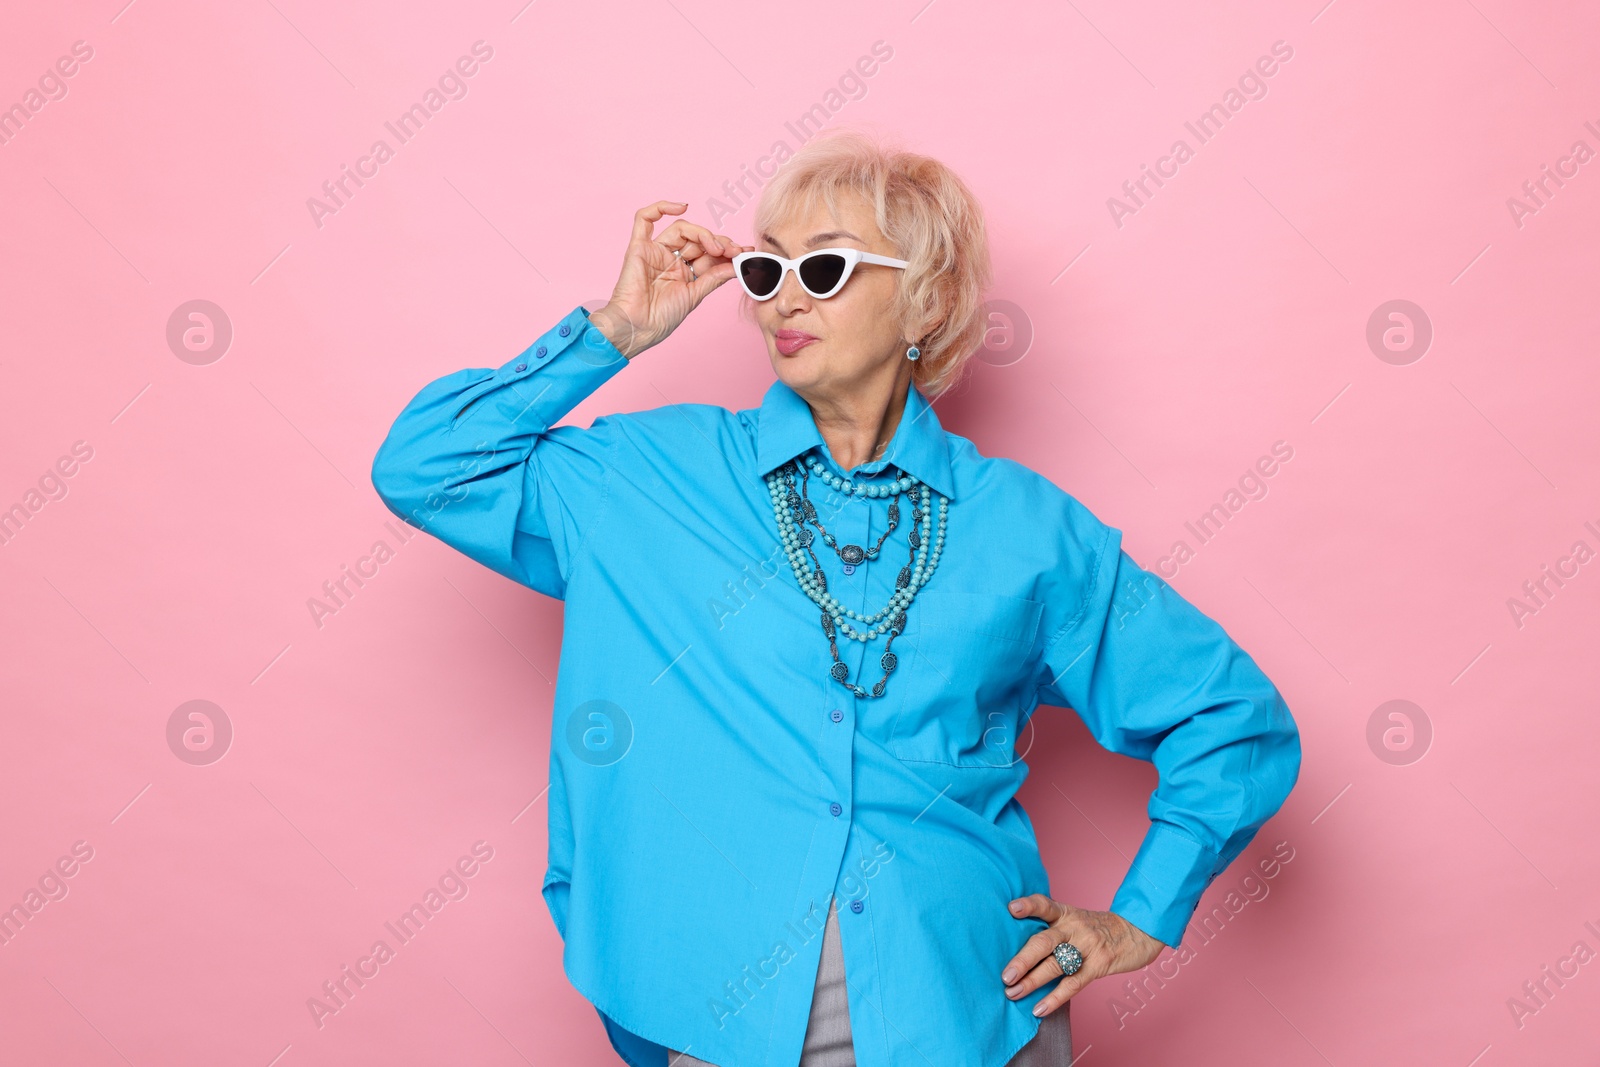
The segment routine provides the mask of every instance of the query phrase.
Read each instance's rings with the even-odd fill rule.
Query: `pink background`
[[[1520,623],[1506,603],[1581,540],[1600,551],[1595,295],[1600,161],[1590,160],[1519,223],[1507,202],[1580,141],[1600,150],[1600,13],[1580,2],[1122,4],[726,3],[357,5],[98,1],[14,6],[0,35],[0,106],[24,97],[80,39],[94,52],[0,149],[4,321],[0,418],[0,508],[44,502],[1,547],[0,907],[22,902],[77,841],[93,854],[0,950],[0,1061],[84,1064],[615,1063],[596,1015],[562,977],[559,941],[543,903],[546,763],[562,607],[420,536],[400,545],[367,478],[371,457],[399,409],[426,381],[464,366],[499,366],[575,305],[608,295],[635,208],[668,197],[711,224],[714,200],[816,103],[839,103],[831,123],[870,123],[951,164],[983,199],[993,237],[997,298],[1016,306],[966,386],[937,405],[945,427],[1046,473],[1118,528],[1146,567],[1186,539],[1195,555],[1167,576],[1246,647],[1283,691],[1302,729],[1306,761],[1294,795],[1201,905],[1257,895],[1139,1002],[1111,978],[1084,991],[1072,1013],[1085,1064],[1568,1063],[1600,1044],[1600,968],[1574,944],[1600,952],[1596,699],[1600,567],[1589,561]],[[1152,768],[1101,752],[1070,713],[1041,713],[1025,792],[1060,899],[1105,908],[1144,831]],[[729,287],[568,420],[683,401],[755,406],[772,372]],[[494,851],[453,901],[320,1029],[306,1003],[480,840]],[[213,701],[234,732],[223,759],[194,766],[168,745],[168,719],[187,700]],[[383,129],[481,39],[494,53],[408,144]],[[1279,440],[1294,454],[1207,545],[1185,530]],[[197,298],[219,306],[234,331],[229,348],[181,360],[166,341],[169,317]],[[1207,144],[1185,129],[1280,40],[1293,52]],[[1366,341],[1369,317],[1396,298],[1419,305],[1434,339],[1385,362]],[[396,153],[319,228],[306,202],[383,136]],[[395,554],[319,629],[306,602],[381,539]],[[1181,137],[1195,154],[1119,227],[1106,203]],[[1375,709],[1413,701],[1411,743],[1368,740]],[[878,40],[893,51],[848,97],[827,95]],[[1269,881],[1243,878],[1281,840],[1294,857]],[[648,913],[618,923],[618,951],[651,939]],[[1570,975],[1539,1003],[1522,990],[1549,965]],[[716,227],[750,243],[750,205]]]

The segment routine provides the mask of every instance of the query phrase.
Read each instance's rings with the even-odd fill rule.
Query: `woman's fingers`
[[[705,227],[685,220],[676,220],[655,239],[670,251],[681,251],[683,259],[697,260],[706,255],[721,258],[729,258],[741,249],[728,237],[715,234]]]
[[[682,261],[692,261],[699,258],[705,253],[705,249],[692,235],[692,231],[703,229],[685,221],[680,220],[673,223],[653,239],[669,253],[680,252]]]
[[[718,285],[734,278],[733,257],[745,250],[743,246],[737,244],[724,235],[714,235],[714,249],[703,249],[704,254],[693,256],[695,270],[700,277],[716,276]],[[692,253],[686,250],[683,255],[684,260],[690,260]]]
[[[1064,910],[1062,905],[1045,895],[1036,893],[1012,900],[1010,904],[1011,913],[1017,918],[1034,917],[1042,919],[1049,924],[1059,919]]]
[[[674,222],[654,240],[665,249],[678,251],[682,254],[674,258],[691,267],[682,271],[697,303],[715,289],[733,278],[732,257],[747,249],[726,235],[716,234],[702,226],[681,219]]]
[[[1086,973],[1086,968],[1069,977],[1059,977],[1059,968],[1056,967],[1058,980],[1056,987],[1052,990],[1035,1005],[1032,1013],[1041,1018],[1050,1014],[1074,997],[1090,982],[1099,976]]]
[[[1022,974],[1020,979],[1007,986],[1005,992],[1008,999],[1017,1000],[1052,982],[1056,985],[1034,1007],[1034,1014],[1040,1017],[1050,1014],[1077,994],[1090,983],[1106,973],[1101,953],[1093,951],[1093,946],[1084,943],[1091,940],[1084,932],[1069,933],[1053,928],[1044,932],[1048,945],[1042,957]],[[1085,961],[1079,970],[1070,976],[1065,976],[1053,953],[1053,948],[1064,940],[1072,943],[1084,953]],[[1090,967],[1091,956],[1097,966]],[[1029,948],[1034,948],[1031,938]]]
[[[659,201],[636,211],[632,236],[637,240],[654,240],[670,252],[675,251],[682,254],[678,258],[696,263],[697,272],[701,270],[698,260],[708,256],[718,259],[728,259],[746,249],[725,235],[716,234],[708,228],[684,219],[679,219],[670,224],[661,234],[652,236],[654,224],[667,214],[680,214],[688,208],[685,202]]]
[[[691,287],[697,303],[717,288],[729,281],[735,276],[735,269],[729,259],[722,258],[703,261],[695,264],[697,278],[691,281]]]
[[[1046,938],[1043,954],[1031,966],[1024,964],[1018,966],[1021,977],[1006,987],[1005,992],[1009,999],[1016,1000],[1051,982],[1059,983],[1049,995],[1050,1003],[1038,1014],[1043,1015],[1074,995],[1092,981],[1106,973],[1104,955],[1086,931],[1063,931],[1057,927],[1043,932]],[[1078,948],[1084,957],[1084,962],[1072,976],[1066,976],[1054,955],[1055,946],[1066,941]]]
[[[1024,976],[1020,983],[1006,989],[1007,998],[1016,1000],[1051,982],[1057,982],[1058,986],[1036,1005],[1036,1014],[1042,1017],[1076,994],[1090,979],[1082,969],[1071,977],[1064,977],[1059,965],[1051,955],[1045,958]]]
[[[1015,986],[1025,986],[1019,992],[1025,994],[1042,983],[1037,981],[1030,982],[1035,968],[1043,961],[1053,961],[1053,949],[1063,938],[1053,926],[1032,934],[1006,965],[1001,976],[1009,994]]]
[[[687,202],[659,201],[653,204],[643,207],[636,212],[634,222],[632,236],[635,241],[651,239],[654,224],[665,214],[680,214],[687,209]]]

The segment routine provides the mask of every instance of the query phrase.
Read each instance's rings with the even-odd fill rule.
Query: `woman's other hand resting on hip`
[[[1010,902],[1010,912],[1016,918],[1033,917],[1049,922],[1050,926],[1033,934],[1001,973],[1007,996],[1014,1000],[1049,982],[1058,981],[1058,985],[1035,1006],[1035,1014],[1042,1017],[1054,1011],[1096,979],[1145,967],[1167,947],[1115,913],[1082,909],[1054,901],[1043,894],[1033,894]],[[1083,965],[1073,976],[1064,976],[1053,954],[1054,947],[1068,941],[1083,953]]]

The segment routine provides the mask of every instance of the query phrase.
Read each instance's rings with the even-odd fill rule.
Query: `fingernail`
[[[1011,911],[1016,912],[1021,910],[1023,906],[1020,901],[1013,901],[1009,906]]]
[[[1016,973],[1015,968],[1007,968],[1003,973],[1002,977],[1003,981],[1007,986],[1013,983]]]
[[[1037,1017],[1043,1015],[1045,1010],[1042,1003],[1033,1008],[1032,1014]]]

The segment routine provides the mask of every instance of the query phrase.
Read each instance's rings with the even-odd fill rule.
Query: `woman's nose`
[[[795,271],[786,270],[781,280],[778,295],[774,298],[778,305],[778,309],[784,316],[800,310],[805,310],[812,298],[800,284]]]

